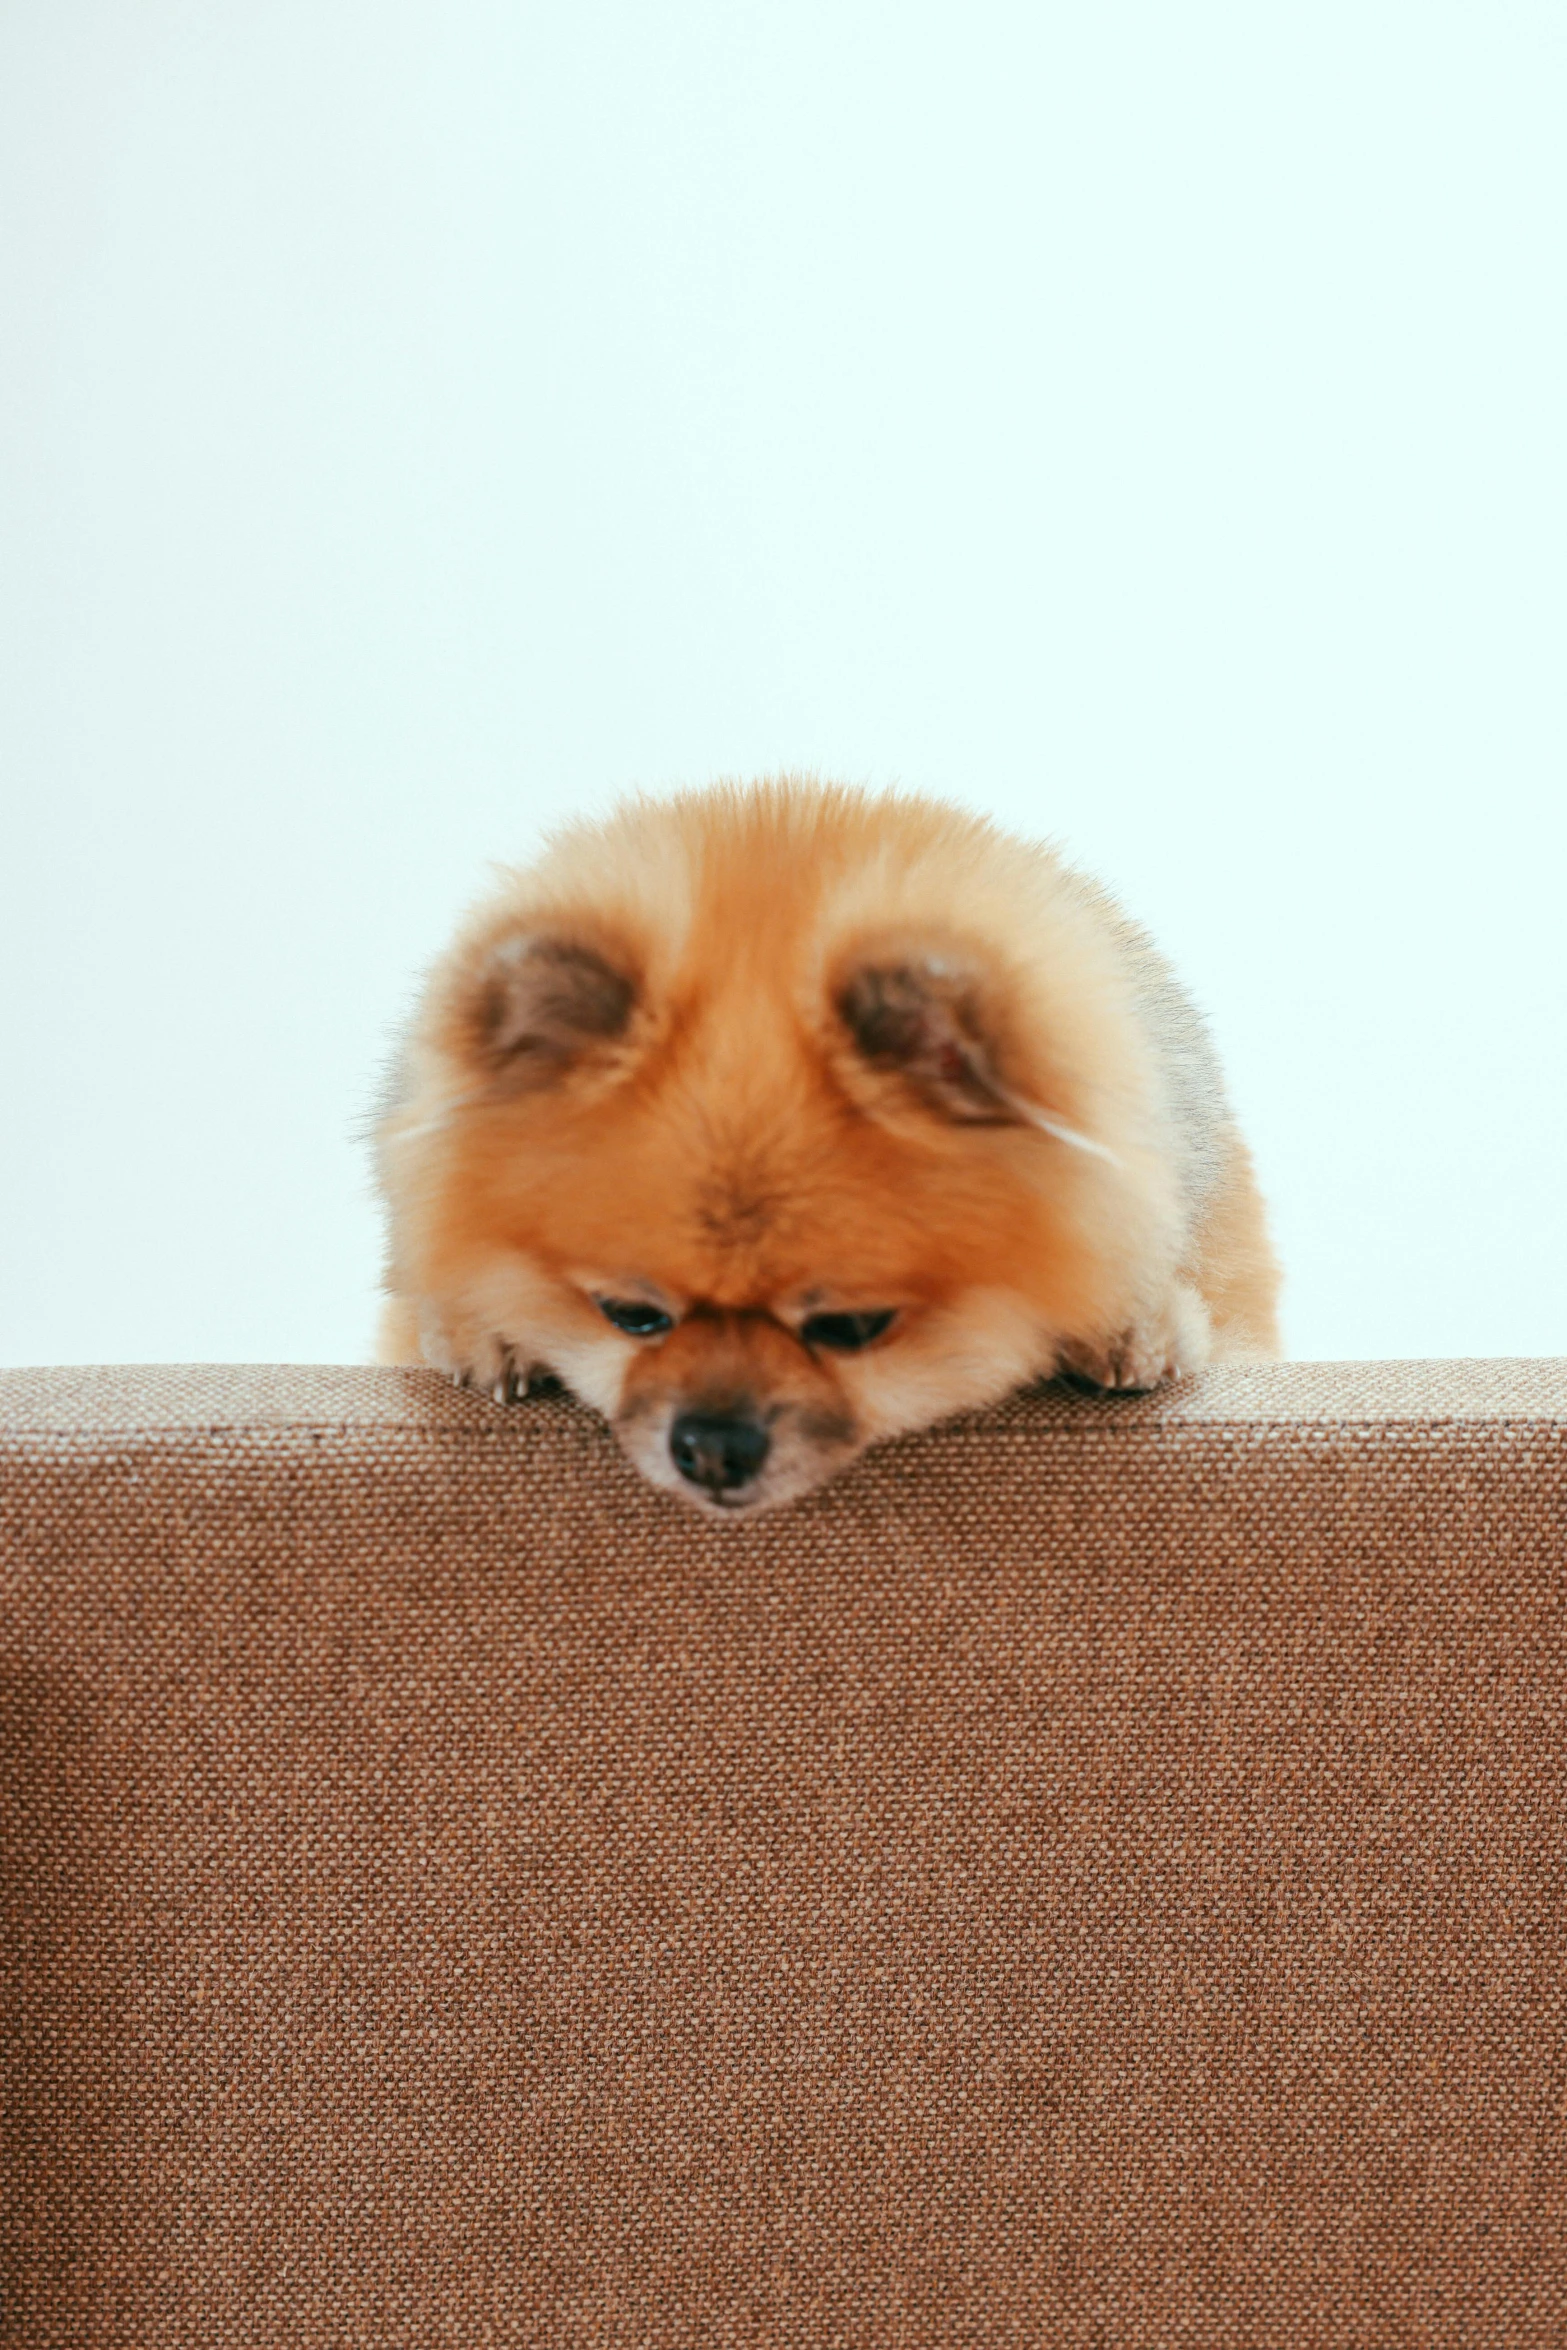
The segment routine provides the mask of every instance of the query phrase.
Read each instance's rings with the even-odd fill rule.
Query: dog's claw
[[[1112,1337],[1067,1343],[1060,1350],[1056,1373],[1072,1382],[1104,1393],[1144,1394],[1201,1368],[1208,1357],[1211,1338],[1206,1308],[1195,1292],[1177,1285],[1160,1306]]]
[[[560,1382],[552,1374],[536,1366],[524,1368],[512,1354],[501,1352],[498,1347],[477,1365],[471,1363],[447,1375],[457,1388],[482,1393],[498,1405],[509,1406],[523,1402],[535,1393],[558,1390]],[[496,1371],[493,1367],[498,1359],[501,1367]]]
[[[489,1392],[494,1401],[504,1406],[514,1405],[525,1398],[529,1390],[528,1374],[519,1368],[514,1358],[508,1355],[499,1374],[490,1385]]]

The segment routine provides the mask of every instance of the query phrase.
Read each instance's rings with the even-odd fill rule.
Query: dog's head
[[[657,1486],[726,1517],[781,1503],[821,1482],[871,1441],[995,1397],[1050,1366],[1056,1334],[1102,1320],[1118,1263],[1104,1197],[1116,1156],[1087,1126],[1082,1077],[1041,1043],[1026,983],[994,946],[925,921],[822,920],[820,904],[791,900],[786,873],[742,866],[717,915],[697,905],[675,936],[602,901],[499,911],[472,933],[441,972],[423,1023],[423,1081],[389,1123],[384,1159],[397,1222],[393,1280],[419,1300],[426,1354],[486,1382],[541,1365],[610,1419],[632,1461]]]

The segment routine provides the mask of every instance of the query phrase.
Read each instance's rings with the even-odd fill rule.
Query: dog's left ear
[[[1108,1158],[1105,1148],[1007,1084],[1001,1070],[995,1020],[987,1011],[985,982],[978,970],[957,959],[932,953],[868,961],[855,967],[836,989],[835,1008],[863,1060],[871,1067],[902,1078],[927,1105],[955,1124],[1002,1126],[1033,1126],[1076,1148]]]
[[[637,985],[629,970],[578,938],[523,932],[492,947],[470,990],[467,1007],[471,1043],[481,1061],[509,1082],[531,1090],[545,1085],[624,1037],[637,1001]]]

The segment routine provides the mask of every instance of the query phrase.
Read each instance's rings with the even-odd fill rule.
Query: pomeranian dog
[[[1106,1389],[1146,1389],[1205,1364],[1276,1355],[1277,1274],[1259,1194],[1204,1025],[1152,945],[1099,888],[1038,847],[948,805],[783,779],[626,805],[607,822],[574,824],[476,910],[428,979],[378,1124],[378,1171],[390,1221],[381,1360],[430,1363],[506,1403],[551,1374],[609,1419],[633,1462],[656,1487],[733,1518],[803,1495],[869,1445],[1058,1372]]]

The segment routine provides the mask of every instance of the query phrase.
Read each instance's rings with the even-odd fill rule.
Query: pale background
[[[355,1125],[410,982],[494,857],[525,855],[542,824],[620,789],[793,765],[946,791],[1066,842],[1167,944],[1211,1014],[1276,1212],[1292,1352],[1318,1355],[1567,1352],[1564,1028],[1567,10],[1522,0],[1076,0],[1012,7],[607,0],[7,0],[0,8],[0,1004],[0,1360],[362,1357],[372,1328],[378,1235]]]

